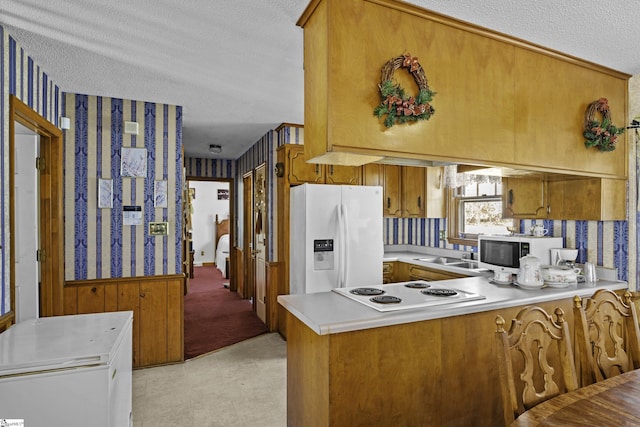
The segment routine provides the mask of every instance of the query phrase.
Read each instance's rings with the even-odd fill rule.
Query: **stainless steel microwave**
[[[517,274],[519,269],[519,262],[520,258],[529,254],[533,255],[540,259],[541,264],[550,264],[550,249],[563,247],[563,237],[537,237],[521,235],[505,236],[479,235],[478,240],[478,253],[479,267],[488,269],[494,271],[504,271]]]

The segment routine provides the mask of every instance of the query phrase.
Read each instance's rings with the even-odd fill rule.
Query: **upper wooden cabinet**
[[[549,179],[538,178],[503,178],[503,216],[508,218],[535,219],[578,220],[626,220],[626,180],[618,179],[586,178],[575,177],[561,178],[555,176]]]
[[[627,214],[626,202],[627,190],[625,180],[590,178],[578,179],[549,180],[547,184],[548,198],[548,219],[581,220],[626,220]]]
[[[327,165],[341,161],[363,164],[385,157],[439,160],[465,164],[483,164],[573,175],[626,179],[628,151],[626,133],[615,151],[605,153],[585,148],[582,129],[586,109],[591,102],[603,97],[608,97],[613,123],[623,127],[628,118],[627,93],[628,75],[416,7],[392,0],[378,1],[312,0],[298,22],[304,30],[305,96],[305,143],[308,156]],[[372,112],[380,101],[379,89],[381,69],[388,61],[405,53],[417,57],[424,70],[430,89],[436,93],[432,103],[436,112],[429,120],[386,127]],[[417,86],[405,67],[394,71],[393,77],[410,95],[418,92]],[[395,30],[378,34],[391,23]]]
[[[442,185],[442,168],[421,167],[373,164],[368,164],[363,166],[364,185],[382,185],[384,189],[383,202],[383,214],[387,217],[414,217],[418,218],[433,217],[441,218],[445,216],[445,206],[444,189]]]
[[[285,160],[284,171],[287,173],[290,184],[295,185],[305,183],[330,184],[339,184],[357,185],[361,184],[362,167],[348,166],[326,165],[314,163],[307,163],[304,150],[304,145],[284,145],[281,149],[285,150]]]
[[[546,208],[547,204],[545,181],[540,177],[536,178],[503,178],[502,183],[502,195],[503,217],[508,218],[547,218]]]

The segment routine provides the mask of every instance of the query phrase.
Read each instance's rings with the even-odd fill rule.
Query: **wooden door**
[[[384,186],[384,165],[380,164],[372,163],[363,165],[363,185],[372,186]]]
[[[362,171],[362,167],[358,166],[349,166],[327,165],[325,167],[325,180],[326,184],[360,185],[362,178],[361,179]]]
[[[243,234],[243,262],[244,268],[242,272],[243,276],[243,288],[241,294],[242,297],[248,299],[253,298],[255,285],[254,280],[254,264],[252,254],[254,243],[254,233],[251,231],[253,227],[253,170],[243,175],[243,230],[246,230]]]
[[[324,165],[318,164],[306,163],[306,159],[303,145],[291,145],[289,148],[289,166],[288,170],[289,174],[289,180],[292,185],[306,183],[324,183],[325,179],[324,174]]]
[[[402,217],[416,217],[421,218],[425,217],[426,172],[426,168],[422,167],[414,167],[404,166],[401,168],[402,174],[402,204],[403,208]]]
[[[544,180],[541,178],[533,177],[531,178],[503,178],[503,190],[502,195],[503,203],[503,217],[508,218],[546,218],[547,214],[546,207],[546,189]]]
[[[255,169],[254,194],[254,225],[252,229],[254,234],[254,249],[252,252],[254,258],[255,296],[255,307],[257,315],[265,324],[267,320],[266,281],[266,250],[267,220],[266,173],[266,165],[264,164]]]
[[[401,179],[400,166],[394,165],[384,165],[384,179],[383,212],[384,216],[391,217],[400,217],[402,214],[400,199],[401,195]]]

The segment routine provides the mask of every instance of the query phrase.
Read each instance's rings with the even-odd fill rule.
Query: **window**
[[[500,177],[468,172],[456,174],[453,186],[449,181],[449,199],[447,217],[448,215],[448,242],[476,246],[478,234],[506,234],[514,225],[514,219],[502,219],[502,182]]]

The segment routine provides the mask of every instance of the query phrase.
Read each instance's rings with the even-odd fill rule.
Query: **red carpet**
[[[266,326],[256,315],[249,300],[242,299],[236,292],[231,292],[224,287],[221,272],[213,266],[194,267],[194,278],[188,279],[189,285],[189,292],[184,298],[184,323],[185,327],[184,338],[184,358],[188,359],[224,347],[267,332]]]

